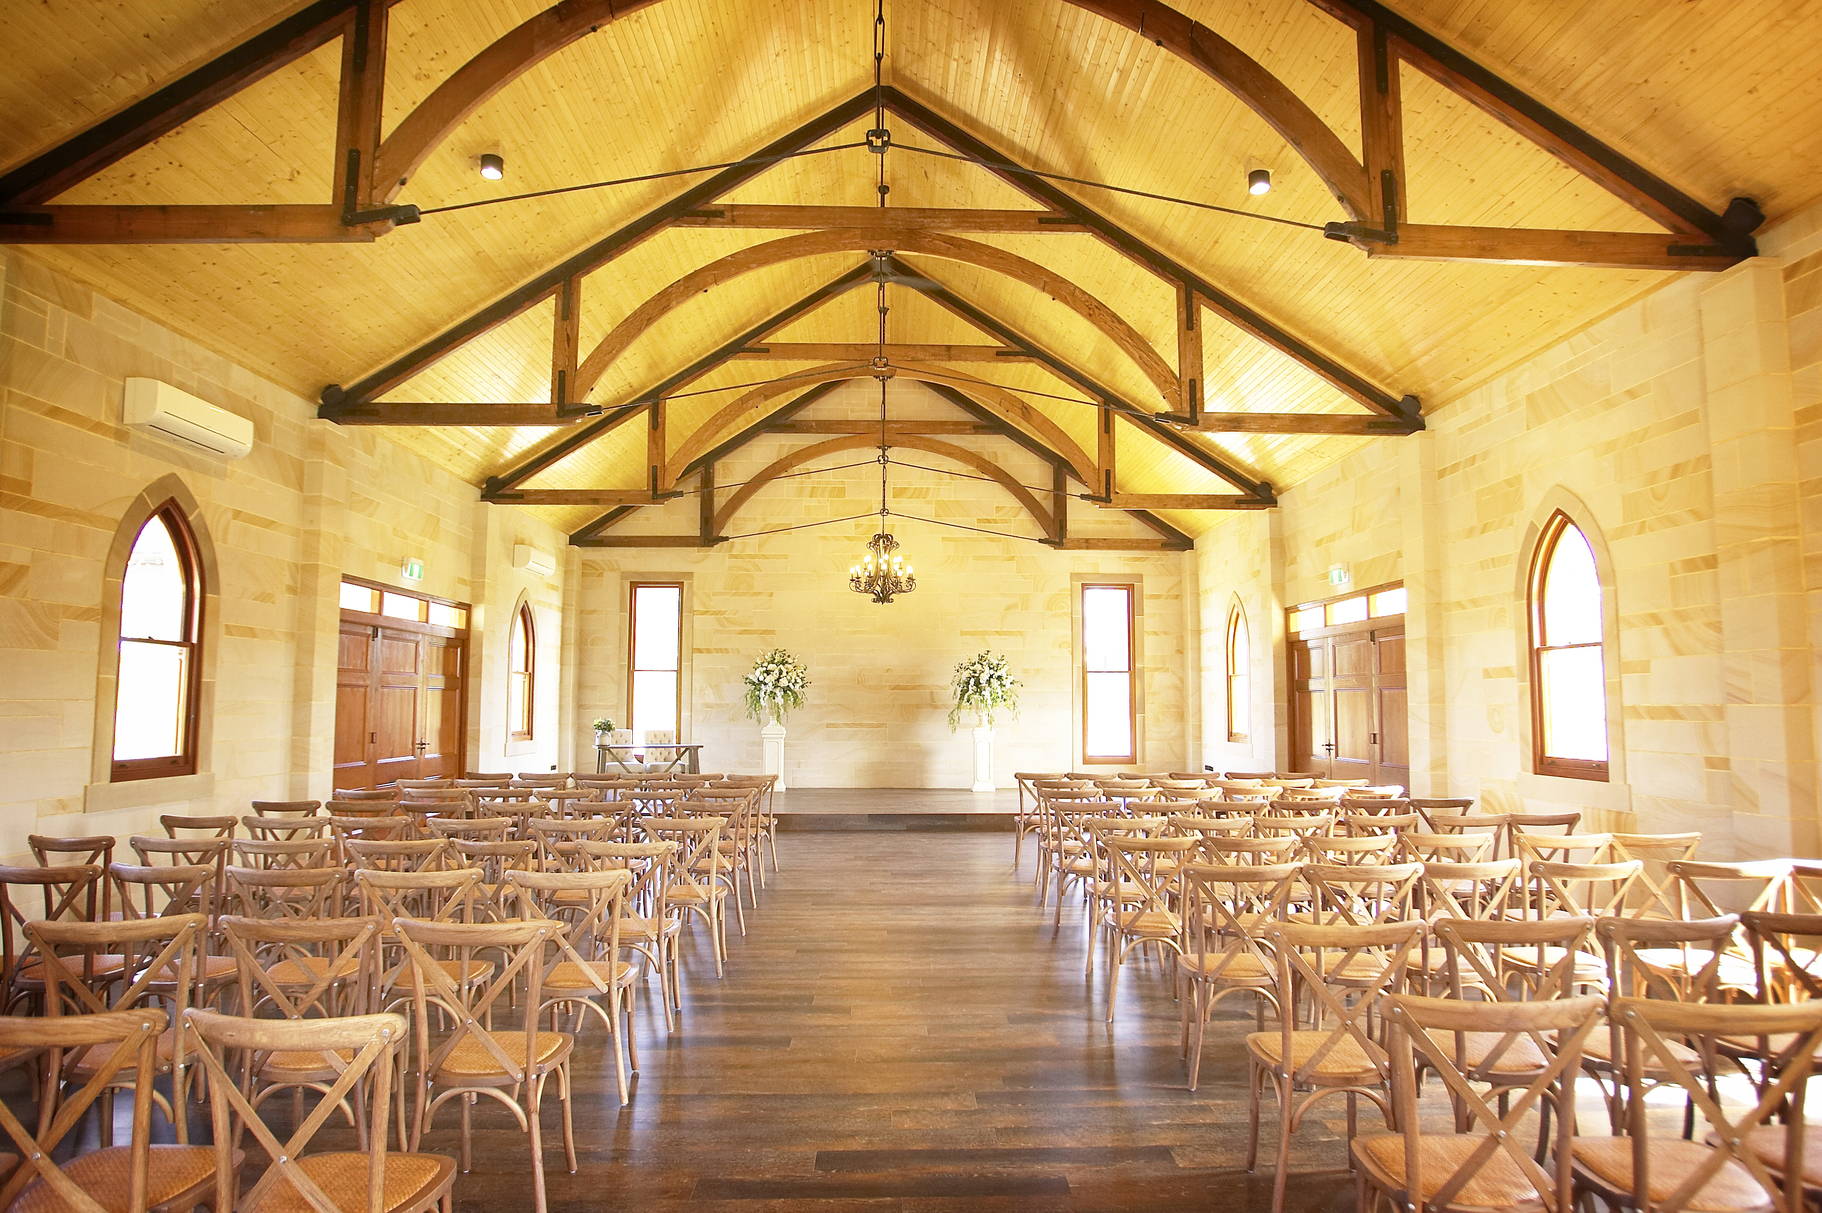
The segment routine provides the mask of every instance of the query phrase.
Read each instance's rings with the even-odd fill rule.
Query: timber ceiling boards
[[[724,414],[748,388],[668,400],[658,441],[646,409],[559,422],[552,370],[596,406],[638,400],[660,385],[697,392],[837,366],[875,336],[868,250],[894,249],[890,338],[926,383],[974,393],[1023,438],[1098,452],[1096,395],[1115,399],[1120,491],[1189,494],[1297,482],[1378,434],[1405,432],[1411,396],[1427,409],[1665,280],[1668,269],[1724,265],[1750,249],[1748,211],[1722,221],[1733,196],[1754,196],[1775,219],[1822,197],[1822,102],[1811,85],[1822,38],[1822,0],[1607,0],[1603,3],[1327,0],[889,0],[885,83],[893,111],[887,239],[872,211],[794,217],[791,207],[871,207],[874,157],[852,148],[722,174],[685,176],[438,213],[394,227],[394,203],[430,209],[781,150],[805,124],[807,145],[855,142],[871,124],[871,12],[844,0],[575,0],[547,12],[539,0],[195,4],[194,0],[91,0],[24,10],[0,98],[0,234],[302,392],[348,384],[356,421],[418,406],[519,405],[385,431],[470,480],[558,488],[641,488],[679,453],[708,451],[744,429]],[[1337,229],[1333,235],[1060,182],[1018,178],[912,150],[959,152]],[[1145,413],[1195,413],[1194,379],[1205,432],[1161,432]],[[252,243],[156,243],[188,230],[237,231]],[[697,212],[625,229],[694,189]],[[755,397],[751,421],[791,410],[796,391]],[[507,179],[486,183],[473,170],[481,151],[505,154]],[[582,530],[600,510],[529,505]],[[1242,181],[1254,166],[1272,170],[1274,190],[1249,199]],[[620,230],[613,255],[555,269]],[[1538,257],[1605,263],[1605,268],[1499,264]],[[1071,223],[1031,222],[1043,208],[1068,208]],[[742,335],[786,347],[745,353]],[[485,311],[536,281],[546,288]],[[1188,530],[1211,516],[1172,514]]]

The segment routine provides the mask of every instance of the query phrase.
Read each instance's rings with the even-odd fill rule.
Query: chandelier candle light
[[[996,789],[993,773],[994,716],[1017,716],[1021,682],[1010,674],[1008,657],[985,649],[971,658],[957,664],[951,686],[955,702],[947,718],[952,731],[958,728],[964,712],[973,712],[977,722],[973,730],[973,792],[990,792]]]
[[[805,693],[811,684],[806,667],[788,651],[780,648],[763,654],[744,678],[744,702],[747,715],[761,724],[762,773],[777,777],[776,790],[786,790],[784,751],[786,729],[781,722],[790,711],[799,709],[805,704]]]
[[[880,387],[879,419],[880,517],[879,530],[868,543],[862,561],[849,568],[849,589],[869,596],[873,603],[888,604],[898,595],[913,592],[917,586],[914,568],[898,553],[899,543],[889,531],[888,476],[890,461],[887,422],[887,386],[892,374],[886,352],[886,329],[888,309],[886,298],[885,265],[883,254],[875,254],[879,265],[877,289],[878,352],[872,362]]]

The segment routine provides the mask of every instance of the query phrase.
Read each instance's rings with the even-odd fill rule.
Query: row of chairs
[[[1274,1207],[1282,1208],[1293,1134],[1319,1102],[1344,1097],[1362,1208],[1569,1207],[1589,1195],[1639,1208],[1792,1208],[1784,1176],[1801,1175],[1801,1088],[1811,1060],[1801,1043],[1822,1029],[1822,914],[1817,867],[1792,860],[1731,864],[1693,860],[1699,836],[1575,834],[1576,819],[1551,822],[1564,832],[1515,828],[1511,815],[1473,813],[1459,800],[1421,817],[1406,803],[1337,813],[1202,801],[1196,815],[1153,813],[1159,803],[1038,787],[1039,883],[1083,902],[1090,976],[1104,945],[1109,1020],[1128,953],[1156,953],[1171,974],[1192,1090],[1216,1006],[1236,994],[1253,1003],[1255,1029],[1243,1036],[1249,1074],[1250,1168],[1256,1163],[1260,1114],[1268,1092],[1280,1108]],[[1648,1093],[1687,1089],[1684,1133],[1665,1137]],[[1606,1112],[1608,1136],[1576,1136],[1590,1082]],[[1363,1101],[1386,1115],[1387,1135],[1356,1135],[1355,1112]],[[1536,1142],[1521,1149],[1516,1124],[1541,1117]],[[1438,1078],[1447,1113],[1439,1130],[1428,1079]],[[1702,1034],[1725,1043],[1720,1064],[1700,1053]],[[1716,1093],[1730,1084],[1744,1086],[1744,1104]],[[1678,1059],[1675,1070],[1651,1059],[1659,1047]],[[1715,1137],[1694,1140],[1697,1111]],[[1744,915],[1720,913],[1725,902],[1742,903]]]
[[[567,1167],[576,1170],[569,1065],[589,1022],[604,1028],[623,1104],[638,1063],[631,1022],[636,988],[656,974],[667,1025],[682,1007],[678,947],[691,922],[706,926],[719,976],[727,956],[725,904],[739,901],[735,856],[757,865],[757,806],[765,788],[721,786],[659,800],[665,814],[625,816],[616,802],[570,800],[572,816],[478,819],[450,800],[451,814],[357,816],[342,830],[316,804],[262,805],[230,827],[191,817],[166,819],[167,837],[128,840],[141,864],[67,862],[70,858],[107,859],[115,840],[97,838],[84,856],[68,840],[38,839],[40,867],[0,869],[0,898],[8,898],[7,1010],[37,1012],[28,1023],[153,1012],[162,1031],[146,1061],[109,1068],[109,1080],[85,1095],[93,1065],[112,1054],[83,1045],[0,1054],[0,1062],[36,1068],[41,1126],[61,1124],[98,1103],[103,1149],[112,1149],[110,1100],[118,1089],[134,1092],[134,1144],[92,1163],[37,1167],[10,1190],[68,1191],[115,1172],[140,1174],[150,1207],[183,1207],[193,1189],[220,1181],[222,1133],[235,1143],[250,1124],[220,1122],[224,1110],[242,1117],[315,1091],[313,1110],[291,1121],[307,1137],[336,1115],[357,1129],[359,1150],[302,1177],[283,1159],[276,1165],[309,1209],[369,1207],[343,1198],[360,1183],[383,1209],[447,1206],[454,1165],[419,1150],[440,1114],[460,1112],[459,1168],[472,1164],[472,1110],[478,1100],[499,1102],[531,1140],[533,1203],[544,1208],[542,1107],[547,1093],[557,1097]],[[383,1062],[350,1079],[348,1036],[283,1033],[333,1021],[384,1033]],[[207,1087],[217,1119],[215,1148],[189,1146],[188,1106]],[[238,1062],[210,1058],[204,1036],[216,1027],[242,1051]],[[144,1148],[153,1109],[172,1126],[178,1146]],[[42,916],[25,913],[17,893],[31,887],[43,894]],[[338,1204],[311,1204],[310,1181],[337,1193]],[[388,1118],[398,1146],[380,1166],[371,1156],[386,1143]],[[224,1103],[223,1074],[239,1093]]]

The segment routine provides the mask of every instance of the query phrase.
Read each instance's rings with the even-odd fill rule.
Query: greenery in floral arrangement
[[[957,664],[951,686],[955,703],[947,717],[952,731],[958,728],[965,713],[975,713],[985,725],[992,726],[997,716],[1017,716],[1018,698],[1022,682],[1010,674],[1008,657],[984,650],[971,658]]]
[[[613,721],[609,718],[604,717],[596,719],[593,723],[594,731],[598,733],[604,733],[613,731],[616,727]]]
[[[774,718],[782,722],[789,712],[801,708],[805,702],[805,692],[811,684],[806,666],[785,649],[774,649],[758,658],[752,669],[744,678],[744,698],[746,714],[762,724]]]

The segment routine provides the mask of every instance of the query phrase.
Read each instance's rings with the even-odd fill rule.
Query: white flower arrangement
[[[610,718],[604,717],[593,720],[593,729],[598,734],[602,734],[612,732],[615,728],[614,722]]]
[[[769,719],[783,720],[789,712],[801,708],[805,701],[805,692],[811,684],[805,665],[785,649],[773,649],[757,659],[752,669],[744,678],[744,699],[747,716],[763,724]]]
[[[956,665],[951,687],[955,703],[947,717],[952,731],[958,728],[964,713],[973,712],[990,728],[997,716],[1017,716],[1018,698],[1022,682],[1010,674],[1008,657],[984,650],[975,656]]]

